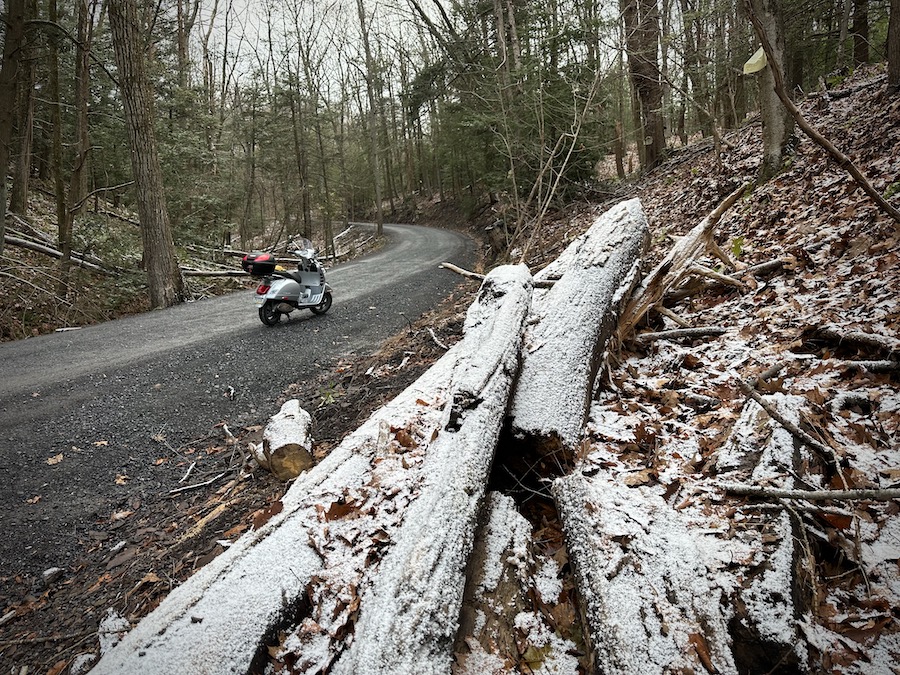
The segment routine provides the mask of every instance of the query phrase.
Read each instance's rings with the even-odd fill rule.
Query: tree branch
[[[778,499],[785,499],[815,501],[837,500],[846,501],[888,501],[900,499],[900,488],[838,490],[820,490],[810,491],[806,490],[769,488],[738,484],[721,484],[722,489],[731,494]]]

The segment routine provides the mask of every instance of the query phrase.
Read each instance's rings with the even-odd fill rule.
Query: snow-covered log
[[[541,279],[559,278],[551,289],[535,297],[526,338],[522,368],[511,411],[513,434],[531,439],[540,444],[574,446],[580,438],[601,356],[609,336],[614,330],[620,302],[630,292],[639,270],[639,260],[649,241],[648,225],[639,200],[633,199],[621,203],[599,216],[590,229],[572,243],[554,263],[536,276]]]
[[[517,361],[524,319],[531,300],[531,277],[524,266],[508,266],[492,271],[467,315],[464,338],[419,379],[344,440],[326,459],[298,479],[282,499],[283,509],[257,530],[246,534],[167,597],[97,664],[94,673],[245,673],[273,658],[292,663],[296,673],[328,670],[351,640],[356,650],[344,664],[370,658],[358,672],[400,672],[393,663],[416,664],[415,672],[428,672],[427,655],[447,671],[463,588],[462,570],[472,545],[474,521]],[[353,636],[360,611],[361,629]],[[389,598],[396,588],[399,599]],[[383,634],[379,626],[392,626]]]
[[[310,429],[312,421],[310,414],[301,407],[298,400],[292,399],[285,402],[278,413],[271,417],[264,431],[261,444],[252,446],[253,455],[259,464],[282,480],[290,480],[311,467],[313,463]]]
[[[778,653],[783,666],[805,670],[807,654],[804,641],[800,639],[798,619],[802,612],[796,601],[797,596],[798,534],[788,510],[762,511],[754,520],[755,527],[747,530],[744,536],[756,538],[750,543],[757,555],[758,573],[747,574],[737,595],[739,610],[735,630],[743,645],[753,645],[755,649]],[[745,405],[728,441],[720,451],[716,465],[718,473],[727,481],[741,476],[752,484],[787,489],[796,487],[794,476],[800,463],[798,445],[789,431],[771,419],[759,404],[749,399]],[[767,397],[767,402],[792,424],[800,425],[799,412],[807,401],[802,397],[777,393]]]
[[[580,596],[596,672],[611,674],[700,672],[737,673],[731,650],[728,626],[730,618],[729,588],[723,587],[729,576],[717,573],[732,562],[731,550],[724,548],[714,534],[697,532],[650,487],[627,487],[602,470],[591,478],[577,473],[556,480],[553,487]]]
[[[530,305],[531,278],[523,266],[504,272],[499,283],[495,271],[488,275],[465,322],[466,339],[473,342],[459,360],[446,421],[424,460],[425,482],[417,499],[410,504],[395,544],[385,556],[371,590],[363,594],[353,642],[334,667],[332,673],[409,674],[447,673],[450,669],[466,579],[466,570],[488,477],[518,367],[524,321]],[[497,302],[515,290],[519,301]]]
[[[532,573],[533,561],[530,551],[532,531],[531,525],[518,511],[512,499],[499,493],[490,493],[486,499],[484,521],[479,531],[470,563],[470,577],[463,606],[455,650],[457,663],[462,672],[472,672],[471,666],[486,660],[507,667],[518,662],[518,647],[510,618],[530,609],[527,593],[528,579]]]

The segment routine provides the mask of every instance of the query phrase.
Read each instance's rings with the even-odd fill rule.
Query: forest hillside
[[[843,170],[805,136],[796,134],[782,170],[766,184],[754,183],[761,160],[760,123],[754,120],[715,143],[701,139],[675,151],[638,181],[621,183],[605,202],[574,204],[545,221],[525,259],[534,271],[550,262],[605,209],[627,198],[640,197],[653,235],[645,273],[736,189],[748,185],[712,230],[722,256],[701,249],[685,275],[644,322],[609,347],[578,453],[561,461],[519,456],[500,445],[489,486],[524,533],[520,588],[525,602],[517,616],[491,615],[487,631],[457,637],[456,672],[591,672],[595,667],[629,669],[621,654],[636,655],[664,672],[805,672],[892,673],[900,659],[900,538],[896,490],[900,476],[900,310],[897,224],[874,206]],[[8,578],[0,640],[3,662],[57,673],[80,668],[159,603],[172,587],[218,556],[241,533],[263,524],[280,511],[283,485],[257,468],[255,478],[124,509],[96,525],[97,540],[84,542],[83,563],[61,583]],[[314,450],[320,460],[366,417],[426,369],[460,336],[462,317],[477,288],[471,287],[368,357],[343,360],[324,376],[320,392],[285,391],[311,410],[328,439]],[[900,186],[900,99],[886,94],[881,67],[862,68],[833,89],[813,92],[801,104],[803,115],[857,163],[879,192],[894,200]],[[318,630],[344,641],[355,620],[337,594],[334,615],[283,630],[267,651],[273,672],[303,672]],[[573,510],[601,515],[590,534],[595,570],[574,564],[576,551],[562,524]],[[591,651],[591,629],[603,624],[603,597],[617,599],[605,612],[644,627],[617,635],[612,651]],[[197,465],[214,465],[227,455],[225,440],[196,455]],[[359,513],[346,505],[328,517],[334,530]],[[141,542],[124,560],[105,544],[121,540]],[[259,427],[235,431],[240,448],[259,436]],[[563,486],[578,486],[581,503],[558,500]],[[336,590],[320,578],[308,597],[325,597]],[[590,577],[603,580],[600,596],[590,596],[583,583]]]

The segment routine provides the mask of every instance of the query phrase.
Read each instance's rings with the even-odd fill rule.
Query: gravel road
[[[0,384],[0,471],[5,489],[0,492],[4,536],[0,540],[0,578],[22,572],[33,576],[50,567],[70,565],[82,548],[93,521],[108,522],[111,514],[138,498],[157,497],[176,484],[182,470],[154,463],[163,452],[157,437],[176,447],[209,434],[214,426],[225,421],[232,428],[264,422],[276,409],[276,399],[289,384],[311,380],[339,356],[372,353],[380,342],[408,324],[433,307],[460,282],[456,274],[436,268],[442,260],[471,265],[474,247],[467,237],[451,231],[404,225],[385,225],[388,242],[380,252],[328,269],[328,280],[334,291],[334,303],[328,315],[316,316],[305,310],[269,329],[259,321],[251,290],[70,331],[0,345],[0,360],[6,365]]]

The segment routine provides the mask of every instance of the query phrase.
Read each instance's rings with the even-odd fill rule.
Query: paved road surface
[[[259,321],[250,290],[71,331],[0,345],[0,457],[2,532],[0,539],[0,577],[21,571],[33,574],[52,566],[65,567],[79,551],[78,540],[96,519],[104,522],[134,494],[160,493],[172,486],[171,468],[154,468],[153,458],[163,454],[151,437],[162,433],[173,447],[202,436],[223,420],[233,427],[262,422],[275,411],[275,400],[289,384],[314,377],[336,357],[353,352],[367,354],[407,324],[401,312],[413,320],[434,306],[460,282],[455,274],[436,268],[441,260],[470,264],[474,245],[465,236],[450,231],[392,224],[384,228],[390,241],[380,252],[329,269],[327,278],[334,290],[334,305],[328,314],[318,317],[305,310],[269,329]],[[119,473],[131,477],[125,486],[115,485]],[[64,460],[50,466],[46,460],[61,453]],[[224,394],[232,387],[234,399]]]

